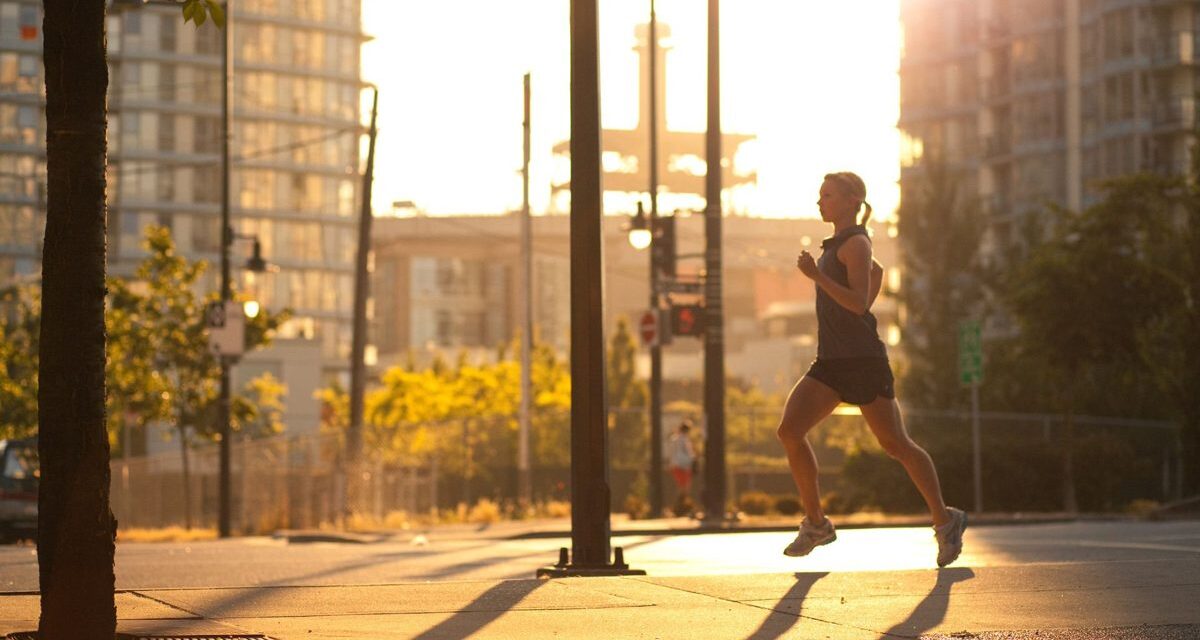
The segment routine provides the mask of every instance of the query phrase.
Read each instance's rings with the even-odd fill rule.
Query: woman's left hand
[[[819,275],[819,269],[814,258],[807,250],[803,250],[800,254],[797,260],[797,266],[802,273],[809,278],[814,279]]]

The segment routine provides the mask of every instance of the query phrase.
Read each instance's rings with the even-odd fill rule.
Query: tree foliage
[[[23,284],[10,286],[0,290],[0,411],[0,438],[24,438],[35,433],[38,425],[37,384],[40,312],[40,293],[37,287]]]
[[[122,434],[128,425],[137,441],[151,422],[164,422],[185,430],[189,441],[194,437],[209,440],[216,439],[215,416],[219,365],[209,350],[203,314],[205,303],[216,299],[215,294],[205,298],[196,292],[197,282],[208,267],[204,261],[190,261],[177,253],[168,228],[155,226],[146,229],[143,247],[148,253],[131,278],[108,277],[108,303],[105,311],[106,349],[107,432],[112,446],[126,447]],[[36,284],[22,284],[0,290],[0,397],[4,420],[0,421],[0,437],[21,437],[34,433],[37,423],[38,329],[41,317],[40,290]],[[235,433],[259,436],[281,431],[282,398],[287,390],[277,379],[267,376],[249,382],[231,401],[231,424]],[[286,310],[277,313],[265,312],[247,321],[247,348],[252,349],[267,345],[275,329],[291,314]]]
[[[158,226],[147,227],[143,243],[147,256],[138,266],[131,281],[110,278],[110,311],[107,317],[110,339],[108,378],[113,381],[109,400],[110,406],[121,411],[110,411],[110,435],[127,414],[143,427],[152,421],[173,424],[184,443],[193,437],[211,441],[219,438],[215,415],[221,366],[209,347],[204,312],[207,303],[218,300],[216,292],[202,297],[197,291],[197,283],[208,267],[205,261],[191,261],[177,253],[169,228]],[[238,393],[231,401],[231,429],[236,433],[262,435],[279,431],[280,397],[287,392],[273,378],[253,381],[247,386],[254,399]],[[273,313],[265,310],[246,322],[246,344],[248,351],[269,344],[271,335],[290,314],[288,310]],[[264,416],[261,408],[273,413]]]
[[[905,310],[904,332],[907,367],[900,381],[904,399],[917,407],[948,408],[961,404],[963,396],[957,376],[957,326],[962,321],[979,315],[984,303],[984,269],[978,257],[984,229],[980,206],[963,195],[959,187],[960,176],[937,161],[929,161],[911,191],[907,191],[899,211],[899,236],[903,245],[903,264],[906,282],[897,295]]]
[[[649,394],[646,382],[637,378],[635,368],[638,345],[630,329],[628,318],[619,317],[610,342],[607,357],[607,394],[609,410],[609,448],[611,465],[615,468],[645,468],[648,456],[648,424],[646,412]]]

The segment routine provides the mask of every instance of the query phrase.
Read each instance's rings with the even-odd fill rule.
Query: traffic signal
[[[674,216],[661,216],[654,219],[653,240],[651,245],[652,255],[652,261],[662,274],[669,278],[673,278],[676,274],[676,245],[675,222]]]
[[[704,306],[696,304],[689,305],[671,305],[671,327],[673,335],[684,336],[702,336],[704,331]]]

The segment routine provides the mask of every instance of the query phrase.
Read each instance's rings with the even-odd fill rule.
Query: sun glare
[[[429,213],[502,213],[520,207],[522,75],[530,71],[533,83],[531,193],[535,213],[549,207],[554,144],[569,137],[569,2],[501,3],[479,0],[427,3],[363,0],[364,27],[374,39],[364,47],[364,77],[380,87],[380,127],[375,207],[385,213],[394,201],[411,201]],[[897,205],[899,168],[898,102],[899,0],[847,0],[836,3],[792,2],[726,2],[721,5],[722,125],[725,131],[757,135],[734,162],[758,172],[757,187],[738,192],[739,209],[761,216],[815,216],[815,193],[824,172],[850,169],[863,175],[879,219],[888,217]],[[658,17],[671,30],[667,68],[666,116],[671,130],[703,131],[705,125],[706,5],[684,0],[658,0]],[[635,25],[647,19],[649,1],[600,3],[602,115],[606,128],[632,128],[637,122],[637,58],[633,50]]]

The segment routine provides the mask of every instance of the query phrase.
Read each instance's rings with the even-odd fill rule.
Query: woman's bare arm
[[[872,259],[870,280],[869,297],[867,307],[868,311],[872,307],[878,296],[882,288],[882,284],[884,272],[882,265],[876,260]]]
[[[856,314],[861,315],[867,312],[873,299],[871,295],[871,273],[873,260],[869,240],[861,236],[855,236],[846,241],[838,250],[837,258],[846,265],[849,286],[844,286],[836,282],[818,269],[806,269],[807,263],[800,269],[841,306]]]

